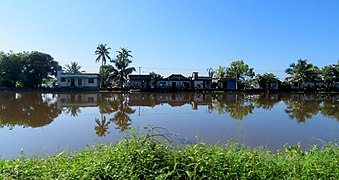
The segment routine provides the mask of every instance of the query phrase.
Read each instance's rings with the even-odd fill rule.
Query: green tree
[[[227,67],[226,70],[226,75],[229,77],[236,79],[236,89],[238,89],[238,81],[241,80],[241,83],[244,83],[254,77],[255,73],[254,74],[253,68],[250,68],[249,65],[245,64],[243,60],[238,60],[240,61],[233,61],[230,65],[230,67]]]
[[[82,68],[78,63],[79,62],[71,62],[70,66],[69,64],[64,65],[66,66],[64,67],[67,73],[82,73],[86,71],[83,71],[79,70]]]
[[[326,66],[321,69],[321,73],[323,77],[323,78],[326,83],[327,88],[332,87],[334,80],[334,78],[339,78],[339,62],[338,64],[334,64]]]
[[[217,70],[216,68],[215,72],[214,70],[216,78],[225,78],[226,76],[226,68],[222,66],[219,66]]]
[[[151,82],[152,88],[155,88],[156,90],[157,86],[157,81],[162,78],[163,78],[161,75],[154,72],[151,72],[150,74],[151,78]]]
[[[40,87],[43,81],[43,79],[48,79],[50,75],[51,76],[56,75],[56,71],[58,63],[54,60],[52,56],[48,54],[36,51],[29,53],[28,58],[24,60],[23,67],[23,83],[25,87]]]
[[[101,77],[102,81],[101,82],[101,87],[103,87],[105,83],[106,82],[110,82],[111,80],[109,75],[115,71],[114,67],[111,65],[104,65],[100,67],[100,69],[99,73]]]
[[[102,61],[102,65],[105,65],[106,64],[106,60],[108,59],[111,60],[110,56],[109,55],[109,50],[112,48],[108,47],[107,48],[107,44],[99,44],[96,49],[95,54],[96,56],[97,54],[96,62],[99,62],[100,60]]]
[[[320,77],[320,72],[318,67],[313,65],[313,64],[307,62],[307,60],[305,60],[299,59],[296,65],[295,63],[290,64],[290,67],[285,70],[286,73],[290,75],[287,79],[290,82],[294,81],[303,83],[307,80],[312,80],[321,78]]]
[[[3,51],[0,55],[0,86],[11,87],[15,87],[19,82],[21,85],[24,78],[23,75],[23,71],[24,61],[28,58],[29,54],[27,52],[19,53],[13,53],[11,50],[10,52],[6,54]]]
[[[266,83],[273,82],[279,82],[279,79],[272,73],[264,73],[263,75],[257,74],[255,78],[254,77],[253,82],[259,84],[261,88],[265,89],[269,89],[271,87],[267,87],[270,85]]]
[[[118,54],[114,60],[112,61],[115,67],[114,71],[110,74],[110,78],[111,77],[118,82],[119,82],[120,88],[122,89],[125,82],[127,81],[128,75],[132,73],[136,69],[133,67],[128,67],[131,62],[132,64],[131,57],[132,59],[131,51],[125,48],[121,48],[120,51],[117,51]]]

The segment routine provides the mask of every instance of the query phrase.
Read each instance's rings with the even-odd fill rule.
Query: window
[[[82,84],[82,79],[80,78],[78,78],[78,85],[81,86]]]
[[[89,78],[88,81],[89,84],[93,84],[94,82],[94,78]]]
[[[61,80],[61,82],[66,82],[66,78],[62,77]]]

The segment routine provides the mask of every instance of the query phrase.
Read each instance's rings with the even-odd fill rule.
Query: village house
[[[298,81],[292,82],[291,89],[297,90],[302,89],[314,89],[324,87],[324,83],[325,84],[323,80],[307,80],[304,82],[296,82]]]
[[[151,87],[151,76],[149,75],[129,75],[129,87],[132,89],[150,89]]]
[[[191,80],[191,87],[194,89],[210,89],[212,85],[212,77],[206,76],[200,76],[199,77],[198,72],[193,72],[192,75],[193,76],[188,78]]]
[[[100,83],[100,78],[99,74],[93,73],[64,73],[61,66],[58,66],[57,71],[57,83],[58,87],[72,87],[91,88],[98,88]]]
[[[217,84],[217,88],[223,90],[235,90],[236,88],[236,80],[232,78],[215,78],[214,80],[213,78],[213,83]]]
[[[180,74],[173,74],[165,78],[159,79],[157,82],[157,87],[160,89],[174,89],[172,90],[179,89],[189,89],[191,88],[191,84],[188,78]]]

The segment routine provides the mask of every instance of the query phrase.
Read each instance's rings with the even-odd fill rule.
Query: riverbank
[[[23,156],[15,160],[0,160],[0,178],[28,179],[26,178],[42,179],[153,179],[157,178],[164,179],[200,179],[207,178],[216,179],[220,178],[227,179],[339,179],[339,149],[338,144],[327,145],[322,148],[314,147],[306,151],[302,151],[300,146],[294,147],[286,147],[282,150],[276,152],[272,152],[264,148],[254,149],[233,143],[229,143],[223,146],[208,145],[203,143],[196,144],[183,147],[176,147],[170,144],[166,141],[157,141],[153,139],[154,135],[142,137],[134,137],[133,139],[123,140],[117,143],[109,145],[104,145],[100,144],[93,147],[88,147],[79,152],[70,153],[63,152],[53,157],[52,156],[28,158]]]

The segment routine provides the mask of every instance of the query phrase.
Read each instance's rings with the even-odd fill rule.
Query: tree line
[[[51,55],[36,51],[30,52],[14,53],[11,51],[8,53],[0,52],[0,87],[41,87],[44,81],[48,81],[51,77],[56,75],[57,63]],[[117,51],[115,58],[110,58],[110,51],[112,49],[105,44],[99,44],[94,52],[96,56],[95,62],[101,62],[99,73],[101,77],[101,87],[113,83],[119,87],[124,88],[130,74],[134,71],[136,71],[134,67],[129,67],[132,62],[131,50],[125,48],[121,48]],[[247,64],[242,60],[237,60],[232,62],[228,67],[220,66],[216,69],[208,68],[207,72],[210,77],[217,78],[232,78],[236,80],[236,88],[250,87],[251,84],[257,84],[264,88],[269,88],[264,85],[268,82],[282,82],[273,73],[255,74],[254,69]],[[289,76],[281,83],[284,85],[289,85],[293,82],[298,82],[302,83],[307,81],[318,80],[324,81],[327,89],[333,87],[334,82],[339,79],[339,63],[328,65],[322,68],[316,66],[306,60],[299,59],[296,63],[292,63],[285,71]],[[69,73],[82,73],[81,66],[76,62],[72,62],[64,66],[65,71]],[[155,72],[151,72],[152,87],[156,89],[156,81],[163,77]]]
[[[41,87],[43,81],[48,79],[52,76],[56,74],[57,67],[58,63],[54,60],[52,56],[48,54],[36,51],[30,52],[14,53],[11,51],[8,53],[0,52],[0,87]]]
[[[292,63],[285,71],[289,76],[285,78],[282,84],[290,86],[292,82],[298,82],[303,83],[307,81],[325,81],[325,88],[331,88],[336,80],[337,82],[339,78],[339,62],[336,64],[332,64],[325,66],[321,68],[310,63],[305,59],[299,59],[296,63]],[[259,84],[262,88],[266,89],[266,82],[281,82],[273,73],[255,74],[254,69],[249,67],[249,65],[242,60],[231,62],[230,66],[228,67],[219,66],[217,69],[209,68],[208,67],[207,71],[210,77],[221,78],[233,78],[237,81],[236,85],[240,84],[241,86],[248,87],[252,84]]]

